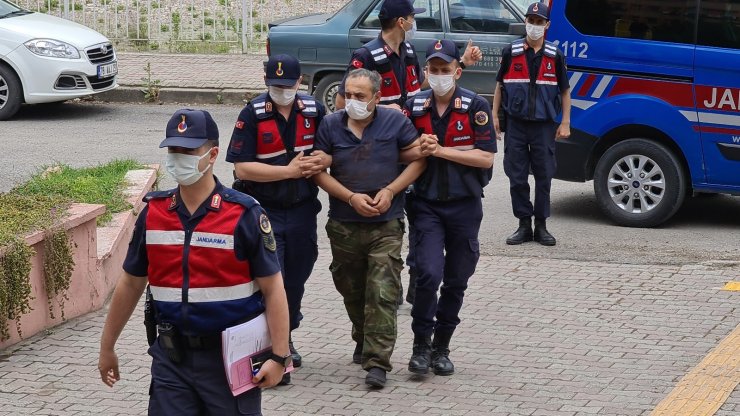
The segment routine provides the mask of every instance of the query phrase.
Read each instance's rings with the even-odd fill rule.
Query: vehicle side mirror
[[[510,23],[508,29],[508,34],[523,36],[527,35],[526,34],[526,28],[525,23]]]

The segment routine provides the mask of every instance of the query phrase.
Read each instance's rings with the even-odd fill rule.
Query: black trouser
[[[547,219],[550,215],[550,195],[551,181],[556,171],[555,144],[555,136],[557,129],[557,124],[552,121],[541,122],[520,120],[508,116],[505,143],[504,170],[510,181],[510,190],[513,212],[517,218],[529,217],[533,216],[538,219]],[[535,182],[535,201],[534,207],[530,201],[530,186],[528,180],[530,169],[534,176]]]

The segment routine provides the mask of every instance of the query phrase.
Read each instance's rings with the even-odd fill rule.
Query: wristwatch
[[[286,368],[292,365],[292,355],[290,354],[283,356],[273,353],[272,352],[269,358],[269,359],[274,361]]]

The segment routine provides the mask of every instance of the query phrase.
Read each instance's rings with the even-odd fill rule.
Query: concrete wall
[[[158,165],[149,169],[129,172],[126,178],[130,185],[126,192],[133,209],[116,215],[106,227],[96,227],[96,219],[105,212],[105,205],[73,204],[70,209],[69,215],[62,225],[73,242],[73,255],[75,264],[64,308],[66,320],[77,317],[101,308],[112,292],[121,273],[121,267],[137,216],[143,206],[142,198],[152,187],[156,179]],[[34,251],[31,273],[29,277],[32,288],[31,311],[20,318],[21,327],[23,338],[27,338],[39,332],[62,323],[61,311],[56,299],[52,299],[54,318],[50,315],[43,274],[44,250],[44,232],[37,232],[26,237],[26,242]],[[22,340],[16,330],[16,321],[8,321],[10,338],[0,343],[0,349],[10,346]]]

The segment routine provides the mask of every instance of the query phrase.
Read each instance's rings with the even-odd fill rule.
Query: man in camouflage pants
[[[401,250],[404,227],[403,220],[404,190],[422,173],[426,160],[415,161],[399,174],[398,163],[403,150],[418,146],[417,131],[408,118],[398,111],[377,106],[380,98],[380,77],[376,72],[358,68],[348,74],[345,81],[346,109],[325,117],[318,130],[314,148],[332,156],[331,173],[322,172],[314,177],[315,182],[330,195],[329,219],[326,228],[331,245],[333,258],[330,268],[336,288],[342,294],[349,317],[353,324],[352,337],[357,344],[352,361],[361,365],[368,372],[365,381],[368,385],[382,388],[386,382],[386,373],[391,370],[390,358],[396,341],[397,329],[396,307],[401,285],[400,276],[403,265]]]

